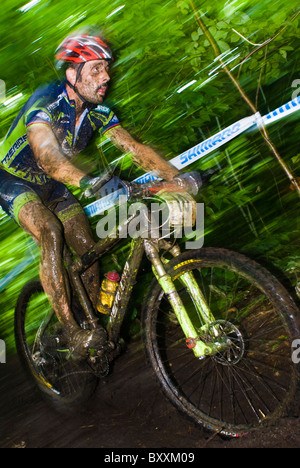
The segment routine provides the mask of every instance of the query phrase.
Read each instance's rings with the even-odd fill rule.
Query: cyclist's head
[[[109,67],[113,59],[112,51],[105,41],[99,37],[85,34],[78,34],[67,38],[60,44],[56,51],[56,58],[58,62],[65,65],[67,79],[67,83],[77,94],[83,102],[93,105],[99,104],[103,102],[109,79]]]

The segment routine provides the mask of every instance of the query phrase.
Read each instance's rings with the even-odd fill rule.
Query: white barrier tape
[[[222,146],[255,125],[259,128],[263,125],[267,126],[287,116],[292,114],[300,109],[300,95],[299,97],[278,108],[272,112],[263,117],[259,113],[241,120],[218,133],[214,136],[202,142],[194,147],[171,160],[170,163],[174,165],[179,170],[198,160]],[[86,207],[84,209],[88,217],[94,217],[113,207],[124,192],[120,190],[114,193],[94,202]],[[32,258],[25,257],[24,261],[0,281],[0,292],[28,265],[32,262]],[[154,171],[142,176],[135,180],[135,182],[144,183],[158,179]]]
[[[258,129],[263,125],[267,126],[295,112],[300,110],[300,96],[295,99],[280,107],[268,114],[262,117],[260,113],[245,118],[231,125],[210,138],[202,142],[169,161],[174,166],[179,170],[186,167],[217,149],[243,133],[255,125]],[[84,209],[88,217],[96,216],[113,207],[118,199],[124,192],[118,191],[92,203],[86,207]],[[140,183],[146,183],[152,180],[156,180],[159,178],[155,175],[155,171],[144,175],[136,179],[135,182]]]
[[[230,126],[218,133],[214,136],[204,141],[192,148],[171,160],[170,162],[179,170],[184,168],[194,162],[198,160],[227,143],[253,126],[256,122],[255,116],[251,116],[241,120]]]

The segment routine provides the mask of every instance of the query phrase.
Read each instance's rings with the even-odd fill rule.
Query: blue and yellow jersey
[[[69,159],[82,151],[86,147],[94,133],[99,131],[101,135],[112,128],[120,125],[119,120],[111,109],[103,105],[99,105],[92,109],[86,109],[81,116],[80,121],[76,127],[75,101],[69,100],[64,82],[47,85],[37,90],[28,100],[13,123],[0,147],[0,168],[22,179],[35,184],[42,185],[48,182],[50,178],[38,165],[27,139],[27,128],[34,124],[46,125],[50,126],[58,141],[65,156]]]

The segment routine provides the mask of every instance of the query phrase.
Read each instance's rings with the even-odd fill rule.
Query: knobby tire
[[[193,271],[216,319],[220,320],[223,329],[230,329],[233,353],[227,351],[198,360],[186,344],[186,340],[168,300],[157,281],[153,282],[146,300],[143,313],[143,330],[147,357],[164,393],[176,408],[196,423],[226,436],[236,437],[256,429],[270,425],[289,412],[293,405],[298,388],[299,372],[299,365],[292,363],[291,343],[299,336],[299,310],[283,286],[265,269],[244,256],[224,249],[204,248],[198,251],[188,252],[170,261],[166,268],[175,283],[176,288],[194,320],[198,320],[193,301],[186,289],[180,282],[180,275],[188,271]]]
[[[57,350],[50,347],[50,351],[46,347],[42,349],[37,346],[37,336],[40,324],[47,314],[44,310],[51,307],[39,281],[31,281],[25,285],[19,296],[15,310],[15,336],[17,351],[23,366],[43,395],[60,409],[71,409],[80,405],[88,400],[95,390],[98,382],[98,380],[84,361],[74,361],[67,356],[68,350]],[[56,337],[55,333],[50,332],[51,321],[49,325],[46,329],[47,340],[52,344]],[[54,330],[60,329],[55,314],[53,314]]]

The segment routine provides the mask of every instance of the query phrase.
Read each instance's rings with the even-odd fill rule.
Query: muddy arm
[[[36,160],[40,168],[45,171],[47,175],[60,182],[78,187],[80,186],[80,181],[86,174],[74,166],[64,155],[55,136],[50,127],[43,125],[36,124],[31,126],[27,131],[28,141],[33,151]]]
[[[116,147],[117,146],[123,153],[132,153],[134,163],[147,171],[155,170],[159,176],[165,180],[170,181],[180,172],[166,160],[160,156],[151,148],[136,141],[126,130],[121,127],[117,127],[109,131],[107,135]]]

